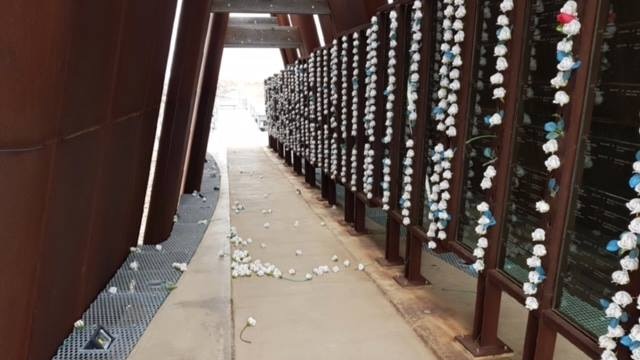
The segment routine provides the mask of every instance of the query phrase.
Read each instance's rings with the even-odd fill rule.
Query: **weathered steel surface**
[[[260,25],[256,26],[228,26],[225,38],[225,47],[246,48],[267,48],[296,49],[302,47],[302,41],[297,28],[288,26],[269,26]]]
[[[254,17],[229,17],[228,21],[228,25],[236,27],[237,26],[261,26],[259,25],[270,26],[277,25],[277,20],[273,17],[262,17],[256,16]]]

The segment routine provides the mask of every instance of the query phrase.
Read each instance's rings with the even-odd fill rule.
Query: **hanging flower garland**
[[[323,67],[323,50],[317,51],[316,66],[316,77],[315,81],[316,85],[316,98],[317,104],[316,108],[317,118],[317,134],[316,136],[318,145],[317,146],[317,166],[321,168],[323,167],[324,143],[323,137],[323,133],[324,129],[322,124],[323,122],[323,83],[322,79]]]
[[[355,143],[357,136],[358,103],[359,75],[359,33],[355,32],[352,36],[353,37],[352,64],[352,103],[351,132],[351,136],[354,140],[354,143],[352,147],[350,161],[351,159],[350,173],[351,177],[350,182],[351,191],[357,191],[357,147]]]
[[[419,80],[420,80],[419,67],[421,58],[420,54],[420,50],[422,46],[422,2],[419,0],[413,2],[411,20],[412,27],[409,54],[410,59],[409,66],[409,70],[406,113],[408,123],[415,123],[417,120],[417,109],[416,102],[418,98]],[[401,209],[402,221],[405,226],[411,224],[410,217],[412,184],[413,164],[413,159],[416,153],[413,149],[414,143],[410,133],[411,126],[407,126],[407,139],[405,144],[406,150],[403,162],[404,166],[402,176],[403,191],[399,203]]]
[[[558,120],[546,123],[544,127],[547,141],[543,146],[543,151],[549,156],[545,162],[545,166],[551,174],[560,167],[561,161],[557,154],[559,146],[558,140],[564,136],[564,121],[561,114],[563,107],[570,102],[570,96],[562,89],[567,86],[573,71],[580,66],[580,62],[574,59],[573,52],[573,37],[579,33],[581,25],[577,17],[577,2],[570,0],[563,5],[557,17],[559,23],[558,30],[564,34],[564,38],[557,44],[558,74],[549,82],[557,90],[554,96],[553,103],[559,106],[559,112],[556,116]],[[529,273],[528,281],[523,284],[523,288],[526,298],[525,305],[530,311],[538,309],[539,303],[536,297],[539,285],[544,281],[546,274],[542,266],[542,258],[548,253],[544,244],[546,237],[546,231],[541,228],[536,228],[531,235],[534,244],[532,256],[527,259],[527,265],[532,269]],[[550,205],[543,199],[535,203],[536,211],[543,214],[550,211]],[[553,176],[549,182],[550,196],[554,197],[557,192],[557,182]]]
[[[338,40],[334,38],[330,52],[331,53],[330,68],[331,79],[330,82],[330,99],[331,103],[330,112],[331,115],[330,120],[331,135],[330,144],[330,179],[335,180],[338,175],[338,135],[336,131],[338,126],[337,115],[337,109],[338,93],[337,89],[338,75]]]
[[[316,127],[316,96],[314,92],[316,71],[315,65],[316,59],[316,54],[315,52],[310,55],[308,63],[308,86],[309,93],[308,91],[309,125],[309,162],[315,166],[317,158]]]
[[[509,14],[513,9],[513,0],[503,0],[500,4],[500,14],[495,21],[498,27],[496,35],[498,41],[493,52],[496,59],[496,72],[490,77],[490,81],[493,87],[493,98],[498,102],[498,110],[493,114],[485,116],[484,123],[490,128],[501,125],[505,113],[500,108],[503,103],[506,96],[506,89],[503,87],[504,77],[503,73],[506,69],[506,55],[508,51],[508,43],[511,38],[511,31]],[[488,246],[488,240],[484,236],[491,227],[495,226],[496,221],[487,202],[483,201],[476,207],[480,215],[477,222],[476,233],[479,237],[473,253],[476,258],[473,268],[479,272],[483,271],[485,266],[484,261],[485,250]],[[486,191],[492,188],[492,180],[497,175],[497,171],[493,165],[488,165],[483,174],[483,178],[480,185],[481,189]],[[490,161],[495,161],[495,149],[489,148],[484,148],[484,156],[490,159]]]
[[[309,101],[310,95],[309,88],[310,90],[309,80],[310,82],[309,71],[309,59],[303,65],[303,75],[302,82],[303,96],[302,100],[303,104],[303,122],[304,152],[305,161],[308,161],[311,155],[311,138],[310,134],[311,118],[310,105]]]
[[[323,82],[322,80],[323,103],[322,112],[324,117],[323,132],[323,170],[325,174],[330,174],[330,150],[329,127],[330,125],[328,115],[329,117],[329,112],[330,84],[329,80],[330,66],[330,52],[326,47],[323,51]]]
[[[346,151],[347,133],[348,109],[347,110],[348,80],[347,82],[348,76],[348,36],[344,35],[341,39],[341,51],[340,55],[341,61],[341,66],[340,70],[341,74],[341,120],[340,125],[341,145],[341,149],[340,153],[341,157],[340,164],[340,178],[343,185],[346,185],[347,181],[347,155]]]
[[[366,99],[365,104],[365,113],[363,123],[365,131],[365,138],[363,160],[363,191],[368,199],[373,198],[373,175],[374,165],[373,161],[375,153],[373,147],[375,140],[375,121],[376,103],[377,66],[378,30],[379,32],[378,18],[374,16],[371,20],[371,26],[367,30],[367,60],[365,69],[366,73],[365,82],[366,87],[365,94]]]
[[[395,75],[396,71],[397,57],[396,51],[397,43],[397,27],[398,29],[397,12],[392,9],[389,14],[389,46],[387,68],[387,86],[385,90],[385,95],[387,98],[386,104],[385,135],[382,141],[385,145],[391,142],[393,134],[394,107],[395,99],[396,79]],[[389,210],[391,172],[391,161],[390,154],[386,151],[382,164],[383,179],[381,184],[382,190],[382,207],[385,212]]]
[[[444,17],[442,23],[442,42],[440,46],[441,51],[439,72],[440,78],[440,88],[437,93],[439,101],[436,107],[432,111],[432,117],[437,123],[436,130],[442,132],[449,138],[453,138],[457,135],[456,122],[456,116],[459,110],[457,93],[461,88],[460,78],[461,74],[460,69],[463,63],[461,55],[461,46],[465,37],[463,20],[466,15],[465,0],[445,0],[446,7],[443,11]],[[447,210],[450,197],[448,190],[450,186],[449,181],[452,177],[451,162],[454,156],[453,148],[445,148],[444,142],[440,142],[433,147],[431,153],[431,159],[434,163],[430,180],[431,186],[429,196],[429,210],[428,217],[430,222],[427,234],[429,238],[437,238],[444,241],[447,237],[446,228],[451,218]],[[438,245],[431,239],[428,244],[431,250]],[[448,143],[454,143],[451,139]]]

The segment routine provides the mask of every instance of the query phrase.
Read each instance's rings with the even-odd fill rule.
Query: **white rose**
[[[640,218],[635,218],[630,222],[629,226],[629,230],[633,232],[633,233],[640,234]]]
[[[483,260],[479,259],[471,266],[478,272],[480,272],[484,270],[485,268],[485,264]]]
[[[554,170],[559,168],[561,164],[560,159],[557,155],[551,155],[544,163],[548,171],[550,172]]]
[[[496,70],[501,71],[503,71],[507,69],[508,67],[508,61],[503,57],[501,56],[497,58],[496,63]]]
[[[464,41],[465,35],[464,31],[461,30],[457,32],[454,37],[454,41],[457,43],[460,43]],[[462,65],[462,64],[461,58],[458,64],[454,58],[454,60],[453,65],[457,67]]]
[[[481,202],[481,203],[477,205],[477,210],[480,212],[484,212],[489,210],[489,206],[488,203],[484,202]]]
[[[546,233],[544,229],[540,228],[536,228],[531,234],[533,241],[544,241],[546,237]]]
[[[497,72],[490,77],[490,80],[491,84],[498,85],[502,84],[504,80],[504,77],[502,73],[498,72]]]
[[[566,56],[558,63],[557,68],[560,71],[568,71],[572,70],[572,69],[575,64],[575,62],[572,56]]]
[[[613,272],[611,276],[612,278],[612,282],[617,284],[620,285],[624,285],[628,284],[630,280],[629,277],[628,272],[624,270],[618,270]]]
[[[543,151],[547,154],[554,153],[558,151],[558,144],[557,140],[553,139],[549,140],[543,145]]]
[[[537,289],[536,285],[528,282],[525,282],[523,285],[523,290],[525,295],[533,295],[537,293]]]
[[[557,50],[560,51],[568,53],[572,51],[573,49],[573,41],[565,38],[557,43]]]
[[[546,247],[545,246],[541,244],[536,244],[538,245],[534,245],[533,250],[534,251],[532,251],[534,255],[540,257],[544,257],[547,253]]]
[[[619,325],[613,328],[609,326],[608,327],[608,331],[607,336],[611,338],[619,338],[625,335],[625,330]]]
[[[625,291],[617,291],[612,298],[613,301],[621,307],[624,308],[633,302],[633,299],[629,293]]]
[[[499,30],[497,34],[498,40],[503,41],[507,41],[511,39],[511,32],[510,28],[506,26],[502,26]]]
[[[636,324],[631,328],[629,332],[629,336],[632,340],[636,341],[640,341],[640,324]]]
[[[620,236],[620,240],[617,243],[620,248],[626,250],[631,250],[637,247],[637,236],[633,233],[629,232],[625,232]]]
[[[247,326],[254,327],[257,325],[257,321],[252,317],[249,317],[247,320]]]
[[[530,271],[528,274],[528,279],[530,283],[536,284],[541,283],[542,279],[541,281],[540,275],[538,272],[534,271]]]
[[[569,95],[564,91],[561,90],[556,92],[554,98],[553,103],[558,105],[563,106],[569,103],[570,99]]]
[[[473,254],[476,258],[483,258],[485,255],[485,251],[481,248],[475,248]]]
[[[477,223],[481,225],[488,225],[490,223],[490,219],[487,217],[483,215],[478,219]]]
[[[542,200],[541,200],[537,202],[536,203],[536,210],[540,213],[546,213],[550,210],[550,206],[546,201]]]
[[[563,88],[561,87],[566,87],[568,83],[568,79],[565,79],[564,75],[562,72],[558,72],[556,76],[555,77],[551,79],[550,84],[556,89]]]
[[[481,182],[480,187],[481,185],[481,189],[486,190],[491,188],[492,186],[492,182],[490,178],[485,177]]]
[[[603,360],[617,360],[617,355],[610,350],[605,350],[601,355],[600,359]],[[615,346],[615,341],[614,344]]]
[[[527,259],[527,266],[530,268],[536,268],[540,266],[541,266],[541,260],[540,258],[536,256],[532,256]]]
[[[493,99],[503,99],[506,95],[506,89],[502,87],[498,87],[493,90]]]
[[[479,235],[485,235],[487,232],[487,230],[485,226],[479,225],[477,227],[476,225],[475,232]]]
[[[509,19],[509,17],[503,14],[499,15],[496,21],[496,24],[502,26],[508,26],[510,22]]]
[[[480,237],[477,242],[477,246],[481,248],[486,249],[488,246],[488,239],[484,237]]]
[[[527,297],[525,302],[525,306],[528,310],[533,311],[538,309],[539,305],[539,304],[536,298],[534,297]]]
[[[624,256],[620,261],[620,264],[622,269],[628,271],[633,271],[637,270],[639,266],[639,262],[638,258],[633,258],[628,256]]]
[[[502,124],[502,115],[499,113],[494,113],[489,119],[490,126],[494,126]]]
[[[501,44],[497,45],[496,45],[494,49],[494,56],[498,57],[502,57],[507,54],[508,49],[507,48],[505,45]]]
[[[507,12],[512,10],[514,6],[514,4],[513,0],[503,0],[500,5],[500,8],[502,12]]]
[[[599,337],[599,347],[608,350],[604,352],[606,352],[615,349],[617,345],[615,341],[606,335],[603,335]],[[606,359],[616,359],[618,358],[614,355],[613,354],[614,358],[607,357]],[[601,355],[601,359],[605,359],[603,355],[602,357]]]
[[[622,311],[621,307],[617,304],[613,302],[611,302],[605,310],[605,314],[607,318],[620,318],[622,315]]]
[[[495,177],[497,173],[497,172],[494,166],[493,165],[489,165],[486,169],[483,175],[486,177],[491,178]]]
[[[446,130],[446,135],[449,137],[455,137],[457,135],[457,131],[455,127],[451,126]]]
[[[640,198],[635,198],[631,200],[626,204],[627,207],[630,211],[632,215],[635,215],[640,213]]]

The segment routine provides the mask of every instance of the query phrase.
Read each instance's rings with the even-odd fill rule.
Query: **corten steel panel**
[[[148,0],[150,11],[155,12],[158,23],[154,26],[156,30],[153,37],[146,40],[155,42],[154,52],[150,55],[154,61],[149,66],[151,74],[148,80],[146,106],[147,109],[156,108],[155,111],[158,111],[157,106],[159,106],[161,101],[164,79],[171,37],[172,28],[176,10],[177,0]]]
[[[70,22],[72,36],[67,58],[64,96],[62,106],[61,127],[61,135],[64,136],[82,131],[89,128],[103,124],[108,119],[108,109],[111,93],[111,87],[113,72],[116,60],[120,19],[122,12],[122,0],[116,1],[84,1],[74,5]]]
[[[70,1],[33,2],[18,0],[4,0],[0,13],[0,78],[2,82],[0,89],[0,148],[11,147],[28,147],[38,145],[51,137],[58,123],[50,116],[58,111],[60,91],[65,68],[64,56],[68,43],[67,35],[68,31],[64,17],[69,10]]]
[[[295,49],[281,49],[281,54],[285,65],[294,63],[298,58],[297,53]],[[277,14],[276,17],[277,24],[281,26],[291,26],[290,22],[286,14]]]
[[[2,242],[3,248],[0,254],[0,311],[2,318],[0,322],[0,353],[4,359],[22,359],[26,358],[30,327],[29,319],[31,315],[37,264],[40,260],[36,257],[41,241],[41,224],[45,207],[46,187],[50,163],[51,147],[34,151],[15,153],[0,152],[0,203],[0,219],[2,219]]]
[[[225,31],[230,16],[226,14],[213,14],[213,21],[210,32],[210,40],[200,95],[200,104],[199,104],[189,158],[189,163],[185,181],[184,192],[189,193],[195,190],[200,191],[201,182],[207,150],[213,112],[221,62],[224,46]]]
[[[129,0],[127,6],[122,27],[123,36],[120,45],[120,56],[118,70],[116,77],[115,97],[112,107],[112,119],[118,119],[141,110],[145,105],[147,79],[151,73],[149,66],[153,60],[149,55],[154,49],[155,45],[153,39],[155,35],[153,26],[145,26],[157,22],[156,13],[149,10],[149,0]]]
[[[308,57],[312,51],[320,47],[318,35],[314,21],[313,15],[290,15],[291,21],[291,25],[298,28],[303,45],[300,49],[301,56],[304,58]]]
[[[200,66],[203,59],[204,45],[209,19],[208,0],[194,0],[183,3],[183,8],[181,13],[180,28],[178,32],[171,79],[167,96],[165,113],[156,170],[156,176],[153,186],[150,208],[145,237],[145,242],[150,244],[162,242],[168,237],[173,226],[173,219],[177,206],[181,190],[182,177],[190,134],[192,116],[198,100],[196,96]]]
[[[371,17],[376,13],[376,9],[388,3],[384,0],[352,0],[348,1],[340,0],[329,0],[329,6],[331,10],[331,17],[333,24],[335,33],[339,34],[348,30],[369,22]]]
[[[137,143],[140,122],[137,117],[114,123],[104,127],[102,131],[105,138],[105,151],[102,172],[96,190],[97,194],[92,230],[83,274],[84,278],[85,290],[84,301],[90,301],[104,287],[128,254],[130,240],[126,236],[129,213],[130,200],[134,193],[133,188],[134,181],[131,176],[137,166],[137,155],[132,152]]]
[[[96,132],[90,132],[63,142],[58,145],[54,160],[56,165],[53,169],[48,211],[49,217],[45,230],[39,258],[39,265],[37,286],[38,292],[32,309],[33,315],[30,348],[30,359],[50,359],[66,335],[73,327],[71,319],[78,319],[83,311],[78,306],[79,296],[78,292],[81,288],[82,258],[88,237],[92,203],[91,201],[98,169],[98,147]]]

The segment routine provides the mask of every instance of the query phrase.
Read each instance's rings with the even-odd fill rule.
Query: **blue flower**
[[[556,139],[563,136],[564,135],[564,131],[565,125],[564,121],[562,119],[556,122],[552,121],[548,122],[544,125],[544,129],[547,133],[546,138],[547,140]]]
[[[634,174],[629,180],[629,184],[630,188],[635,190],[635,189],[639,184],[640,186],[640,174]]]
[[[557,180],[554,178],[553,178],[549,180],[548,184],[548,188],[550,192],[550,196],[553,197],[559,192],[559,185],[557,184]]]

